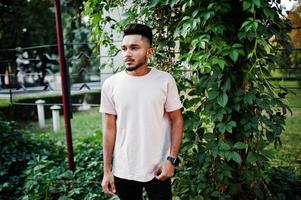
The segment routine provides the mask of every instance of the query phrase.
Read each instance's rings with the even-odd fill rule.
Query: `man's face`
[[[147,65],[148,58],[152,55],[152,50],[148,41],[146,38],[140,35],[127,35],[123,38],[121,50],[122,48],[122,54],[125,65],[127,71],[133,71],[141,67],[142,66]]]

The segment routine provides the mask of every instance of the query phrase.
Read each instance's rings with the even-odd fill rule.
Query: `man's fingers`
[[[162,173],[162,166],[160,165],[158,165],[156,166],[154,172],[155,170],[155,175],[158,176]]]
[[[102,186],[104,193],[108,194],[108,185],[106,184],[102,184]]]
[[[163,181],[168,178],[165,173],[162,173],[158,176],[156,176],[157,179]]]
[[[112,182],[111,184],[110,182],[110,186],[109,188],[109,183],[106,183],[102,185],[103,190],[105,194],[112,195],[112,196],[116,194],[115,193],[116,191],[114,182]]]
[[[113,182],[110,183],[111,187],[111,190],[114,194],[116,192],[115,185],[115,183]]]

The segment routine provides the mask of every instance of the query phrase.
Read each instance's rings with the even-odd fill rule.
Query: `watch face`
[[[167,159],[168,160],[174,165],[177,166],[179,163],[179,159],[177,158],[175,158],[168,156]]]

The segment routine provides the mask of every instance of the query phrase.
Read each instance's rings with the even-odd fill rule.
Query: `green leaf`
[[[254,163],[257,161],[257,155],[253,152],[249,152],[249,153],[246,159],[246,162],[249,163],[253,164]]]
[[[231,152],[231,158],[236,162],[239,164],[241,163],[241,159],[240,155],[236,152]]]
[[[178,0],[171,0],[170,5],[172,7],[173,7],[180,1]]]
[[[234,121],[230,121],[227,125],[227,126],[236,127],[236,122]]]
[[[242,44],[238,43],[234,43],[232,46],[233,48],[240,49],[244,47]]]
[[[243,4],[243,9],[244,11],[249,9],[252,5],[249,1],[244,1]]]
[[[212,100],[216,98],[220,93],[219,91],[212,90],[208,92],[208,100]]]
[[[221,140],[219,143],[219,148],[220,150],[229,151],[231,148],[231,146],[225,142]]]
[[[231,152],[230,151],[226,151],[225,153],[225,157],[227,161],[231,160],[232,156],[231,158]]]
[[[219,123],[217,126],[220,132],[223,133],[225,132],[226,128],[226,127],[225,123]]]
[[[236,149],[243,149],[247,148],[248,145],[242,142],[238,142],[234,144],[233,148]]]
[[[214,57],[212,60],[212,65],[216,65],[217,64],[220,68],[221,69],[223,70],[224,68],[227,64],[223,58]]]
[[[217,100],[219,105],[223,107],[225,107],[225,105],[226,105],[228,101],[228,97],[226,93],[221,94],[219,95]]]
[[[212,119],[215,121],[222,121],[224,113],[220,111],[218,111],[212,114]]]
[[[224,92],[229,91],[231,86],[231,82],[230,78],[227,78],[224,84],[223,85],[223,90]]]
[[[190,28],[191,30],[191,24],[190,19],[189,21],[183,24],[183,28],[182,28],[181,32],[184,38],[185,37],[186,37],[189,30]]]
[[[244,103],[251,104],[252,104],[256,97],[254,93],[252,92],[248,92],[244,97],[243,99]]]
[[[192,17],[195,18],[199,11],[200,10],[196,10],[192,13]]]
[[[161,0],[151,0],[149,5],[147,5],[151,8],[155,7],[160,1]]]
[[[232,59],[235,64],[239,56],[239,52],[236,50],[232,50],[229,55],[231,59]]]
[[[261,4],[260,0],[252,0],[252,1],[255,6],[259,8],[261,5]]]
[[[236,122],[234,121],[230,121],[228,124],[227,122],[226,129],[229,133],[233,133],[232,132],[233,127],[236,127]]]
[[[213,191],[215,192],[211,193],[211,196],[214,197],[220,197],[220,192],[218,191]]]
[[[240,104],[235,104],[234,107],[235,110],[239,112],[240,110]]]

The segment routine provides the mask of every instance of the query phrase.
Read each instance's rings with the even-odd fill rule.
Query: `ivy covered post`
[[[266,147],[269,143],[280,144],[280,136],[285,124],[285,116],[289,108],[282,102],[287,92],[275,87],[269,82],[270,73],[277,64],[276,49],[285,48],[287,36],[285,32],[286,23],[280,16],[279,1],[250,0],[236,1],[220,1],[208,0],[202,1],[180,0],[165,0],[135,1],[129,5],[124,1],[118,0],[106,2],[98,0],[88,0],[86,4],[86,14],[90,16],[97,37],[102,44],[110,44],[109,34],[104,31],[103,26],[108,25],[118,30],[131,21],[145,23],[153,27],[155,31],[155,57],[152,62],[154,66],[172,71],[176,77],[184,106],[183,114],[185,120],[184,141],[181,155],[183,161],[173,181],[175,194],[180,199],[266,199],[273,196],[269,189],[269,178],[266,173],[269,168],[268,160],[272,156]],[[111,10],[119,6],[128,8],[123,21],[115,21],[112,17],[108,17]],[[270,45],[269,40],[274,34],[276,38],[282,38],[276,45]],[[176,48],[177,40],[180,47]]]

